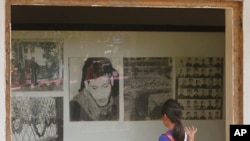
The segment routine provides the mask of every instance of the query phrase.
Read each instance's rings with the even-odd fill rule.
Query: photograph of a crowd
[[[164,101],[170,98],[173,98],[173,93],[172,88],[173,80],[172,71],[173,63],[171,57],[137,57],[133,58],[123,58],[124,72],[124,108],[125,106],[124,113],[124,119],[128,121],[149,120],[158,120],[161,118],[160,114],[160,108]]]

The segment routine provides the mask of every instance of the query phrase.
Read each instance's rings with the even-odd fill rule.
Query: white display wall
[[[73,140],[74,141],[88,140],[95,141],[99,140],[108,141],[113,141],[117,140],[124,141],[135,141],[142,140],[147,141],[158,140],[158,136],[167,129],[162,125],[161,120],[152,120],[130,121],[124,120],[123,81],[120,81],[119,114],[119,121],[85,121],[71,122],[69,116],[69,102],[73,96],[77,94],[81,77],[81,73],[74,73],[70,72],[70,58],[80,58],[84,59],[90,57],[105,57],[112,58],[111,60],[113,65],[118,71],[121,76],[124,74],[123,69],[123,57],[133,58],[140,57],[172,57],[174,62],[175,57],[225,57],[225,33],[215,32],[131,32],[90,31],[12,31],[12,39],[27,40],[43,40],[60,41],[62,44],[63,52],[58,52],[63,54],[63,60],[60,70],[63,69],[63,88],[59,90],[47,91],[13,91],[11,96],[24,97],[63,97],[63,125],[64,131],[63,135],[65,141]],[[183,120],[184,125],[194,125],[198,127],[199,131],[197,136],[197,140],[210,140],[221,141],[225,139],[225,124],[224,111],[223,109],[222,120]],[[75,85],[71,82],[69,75],[73,75],[77,82]],[[175,77],[173,77],[173,96],[175,96]],[[173,76],[175,76],[175,65],[173,62]],[[80,68],[82,67],[81,62],[74,61],[75,64],[79,64]]]

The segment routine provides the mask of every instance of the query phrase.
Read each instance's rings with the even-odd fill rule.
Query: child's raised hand
[[[188,141],[194,141],[195,135],[196,134],[198,129],[196,127],[192,126],[190,127],[185,127],[185,129],[184,129],[188,137]]]

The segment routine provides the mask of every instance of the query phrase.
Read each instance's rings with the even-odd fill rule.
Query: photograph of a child
[[[92,57],[88,58],[70,58],[69,62],[70,74],[69,72],[70,82],[70,121],[113,121],[119,119],[119,74],[117,70],[113,66],[109,58],[101,57]]]

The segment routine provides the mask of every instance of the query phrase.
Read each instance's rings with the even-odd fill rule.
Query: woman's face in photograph
[[[109,102],[111,94],[111,85],[110,80],[108,76],[101,76],[103,77],[99,77],[96,79],[91,79],[93,80],[89,81],[88,88],[91,95],[93,99],[99,107],[103,107],[107,105]]]

